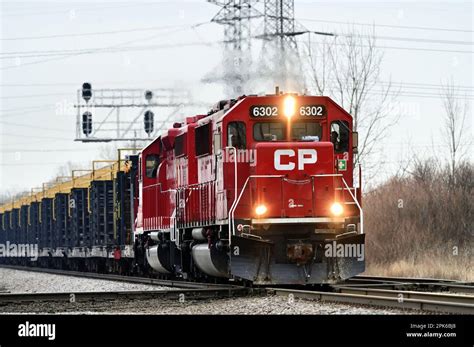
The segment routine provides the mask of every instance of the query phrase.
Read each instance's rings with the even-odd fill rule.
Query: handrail
[[[233,209],[237,202],[237,188],[238,190],[237,183],[237,177],[238,172],[237,163],[237,159],[235,156],[237,149],[233,146],[226,146],[225,149],[230,148],[228,149],[233,149],[234,157],[234,200],[230,208],[229,215],[230,213],[230,211]],[[229,246],[230,244],[230,234],[229,236]]]
[[[348,190],[349,193],[356,204],[359,210],[360,214],[360,223],[361,227],[360,230],[361,234],[364,234],[363,227],[364,229],[363,220],[363,211],[357,199],[354,195],[349,188],[347,183],[343,177],[342,176],[342,181]]]

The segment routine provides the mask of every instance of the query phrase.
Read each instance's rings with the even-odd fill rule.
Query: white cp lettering
[[[288,170],[292,170],[296,167],[295,163],[290,160],[288,164],[281,164],[281,156],[293,157],[296,155],[295,150],[289,149],[284,149],[286,150],[280,149],[282,150],[276,150],[274,154],[274,165],[275,169],[281,171]],[[297,157],[298,161],[298,170],[304,170],[304,166],[307,164],[313,164],[317,162],[317,151],[314,149],[297,149],[298,155]]]

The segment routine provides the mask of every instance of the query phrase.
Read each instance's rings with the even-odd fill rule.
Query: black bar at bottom
[[[55,344],[67,345],[72,344],[157,344],[168,343],[189,344],[204,343],[208,345],[233,343],[238,344],[286,344],[290,345],[307,344],[316,345],[323,342],[327,344],[401,345],[406,346],[412,345],[473,346],[474,340],[474,315],[369,315],[365,316],[343,315],[331,316],[327,315],[315,316],[290,315],[273,316],[210,316],[206,315],[170,316],[58,315],[0,315],[0,343],[2,347],[10,345]],[[41,327],[46,337],[18,336],[22,334],[31,335],[34,329],[31,324],[54,324],[54,341],[46,326]]]

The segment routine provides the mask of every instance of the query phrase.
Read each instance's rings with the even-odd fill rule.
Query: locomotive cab
[[[239,127],[247,129],[239,134],[239,148],[233,147],[234,121],[232,115],[228,116],[228,146],[225,150],[238,153],[234,157],[241,158],[243,151],[251,151],[252,160],[247,167],[244,163],[228,163],[228,173],[232,172],[231,165],[235,166],[237,175],[246,177],[229,207],[231,242],[236,253],[231,255],[230,266],[232,274],[259,283],[318,283],[333,282],[350,277],[364,271],[364,236],[362,232],[360,189],[353,187],[353,157],[356,150],[357,135],[352,132],[352,117],[327,97],[300,96],[287,94],[263,97],[246,97],[247,119]],[[241,119],[243,114],[236,111],[232,114]]]

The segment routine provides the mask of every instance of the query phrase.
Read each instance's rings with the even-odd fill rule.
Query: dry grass
[[[448,261],[446,259],[429,257],[427,256],[416,261],[412,259],[408,260],[402,259],[386,265],[369,263],[366,270],[365,275],[391,276],[398,277],[436,278],[437,279],[450,279],[470,282],[474,282],[474,270],[468,259],[460,259],[456,260],[452,259]]]
[[[409,177],[396,177],[366,196],[364,201],[366,219],[367,255],[367,274],[375,275],[441,278],[474,281],[473,253],[474,245],[474,229],[473,225],[474,215],[474,168],[472,164],[464,164],[459,167],[454,181],[446,169],[439,168],[435,162],[417,163]]]

